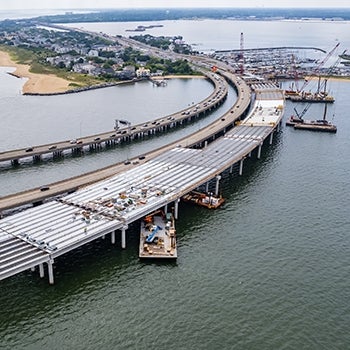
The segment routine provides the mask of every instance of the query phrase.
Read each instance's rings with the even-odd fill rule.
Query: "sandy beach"
[[[22,93],[50,93],[63,92],[68,90],[70,82],[67,80],[57,77],[53,75],[43,74],[36,74],[29,72],[30,65],[18,64],[11,60],[10,55],[6,52],[0,50],[0,66],[5,67],[13,67],[17,69],[11,74],[19,77],[28,78],[22,89]]]

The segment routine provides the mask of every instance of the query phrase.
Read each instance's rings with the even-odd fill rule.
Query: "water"
[[[164,27],[157,27],[147,30],[144,33],[156,36],[176,36],[181,35],[186,43],[193,45],[193,48],[201,52],[206,52],[216,50],[240,49],[240,34],[244,33],[244,48],[259,48],[285,46],[314,46],[328,51],[340,41],[342,50],[350,48],[350,38],[348,34],[350,30],[350,22],[346,21],[340,22],[329,22],[313,20],[305,21],[252,21],[217,20],[207,19],[205,20],[199,20],[159,21],[155,24],[162,24]],[[125,29],[134,29],[140,25],[145,25],[144,22],[121,22],[117,23],[77,23],[68,25],[77,28],[83,28],[88,30],[99,31],[102,27],[104,32],[113,35],[118,35],[131,36],[138,35],[140,33],[126,32]]]
[[[135,84],[88,91],[80,94],[71,94],[45,97],[39,96],[24,96],[20,94],[20,80],[12,77],[5,73],[7,69],[0,69],[0,77],[6,81],[6,90],[0,99],[0,103],[4,125],[0,130],[0,152],[9,149],[23,148],[57,141],[74,139],[86,135],[90,135],[114,129],[115,119],[125,119],[134,124],[145,122],[176,112],[204,99],[212,93],[214,87],[205,79],[170,79],[166,87],[155,87],[149,82],[143,82]],[[222,106],[217,111],[206,118],[200,119],[188,128],[180,128],[159,137],[151,138],[142,143],[138,142],[123,145],[103,152],[87,153],[81,157],[72,157],[68,155],[63,159],[54,160],[50,156],[38,165],[33,165],[32,159],[24,160],[21,166],[13,169],[9,163],[0,164],[1,176],[6,185],[0,187],[0,196],[42,185],[42,173],[46,174],[44,180],[47,184],[116,163],[159,147],[168,142],[176,140],[190,133],[197,131],[216,119],[230,108],[236,99],[236,94],[231,87],[229,96]]]
[[[224,174],[222,181],[222,192],[227,200],[222,210],[210,211],[181,203],[177,222],[178,258],[176,263],[151,263],[138,261],[138,224],[133,225],[128,229],[127,249],[122,251],[119,240],[113,247],[109,239],[97,241],[55,260],[55,285],[51,286],[29,271],[0,282],[0,349],[13,349],[194,349],[347,349],[350,343],[349,276],[350,224],[348,212],[350,193],[349,179],[350,157],[349,82],[331,81],[330,88],[337,101],[329,109],[328,118],[333,116],[338,128],[337,135],[298,131],[284,126],[274,140],[273,146],[264,146],[261,159],[245,159],[243,176]],[[309,117],[323,114],[323,105],[313,105],[308,112]],[[305,45],[321,46],[325,37],[320,34],[316,42],[305,41]],[[56,171],[67,164],[69,169],[74,160],[67,159],[55,166]],[[332,24],[336,35],[342,35],[343,24]],[[197,33],[196,42],[205,42],[206,32]],[[1,187],[6,187],[9,180],[3,181],[6,171],[1,171]],[[45,119],[50,111],[38,111],[38,118]],[[291,114],[295,105],[287,103],[286,116]],[[203,80],[195,89],[208,91]],[[43,167],[39,174],[45,181],[48,173]],[[274,21],[275,33],[279,31],[280,23]],[[181,94],[182,87],[180,82],[176,94]],[[28,136],[39,132],[28,129]],[[29,165],[24,172],[37,168]],[[322,34],[325,30],[322,24],[319,30]]]

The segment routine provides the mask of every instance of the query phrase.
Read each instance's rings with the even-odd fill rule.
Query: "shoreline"
[[[22,87],[22,95],[34,95],[45,96],[65,94],[76,93],[89,90],[103,88],[132,82],[124,82],[102,83],[97,85],[87,86],[79,88],[71,88],[70,85],[71,81],[49,74],[38,74],[29,72],[30,67],[29,65],[19,64],[13,61],[8,52],[0,50],[0,67],[11,68],[16,69],[12,72],[7,72],[8,74],[20,79],[27,79],[27,80]],[[169,76],[153,77],[153,79],[168,79],[179,78],[183,79],[194,78],[204,78],[203,76],[195,75],[167,75]]]
[[[22,94],[42,94],[63,93],[69,91],[70,89],[69,85],[71,82],[62,78],[57,77],[53,75],[47,74],[38,74],[29,72],[30,67],[29,65],[19,64],[13,61],[8,53],[4,51],[0,51],[0,67],[8,67],[15,68],[14,72],[9,72],[11,75],[21,79],[26,78],[27,80],[22,87]]]

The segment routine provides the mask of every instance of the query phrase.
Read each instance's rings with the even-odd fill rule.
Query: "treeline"
[[[36,18],[35,20],[50,23],[98,22],[117,22],[140,21],[153,21],[203,18],[220,19],[231,18],[249,20],[273,20],[277,18],[294,19],[308,18],[339,19],[350,20],[350,9],[346,8],[329,8],[325,9],[315,8],[307,8],[303,9],[299,8],[239,8],[175,8],[167,9],[128,9],[112,10],[100,12],[84,13],[68,13],[64,15],[42,16]]]

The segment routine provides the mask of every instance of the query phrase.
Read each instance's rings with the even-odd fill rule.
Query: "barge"
[[[294,125],[294,129],[298,129],[316,131],[326,132],[335,133],[337,132],[337,128],[334,124],[329,121],[325,120],[316,120],[314,121],[305,122],[301,123],[297,123]]]
[[[161,210],[158,210],[144,217],[141,222],[140,232],[139,255],[140,258],[164,258],[177,259],[175,220],[171,213],[165,213]]]
[[[197,205],[211,209],[215,209],[221,206],[225,201],[225,200],[222,196],[218,197],[215,196],[211,193],[205,193],[194,191],[192,191],[182,197],[182,200],[185,202],[193,203]]]

